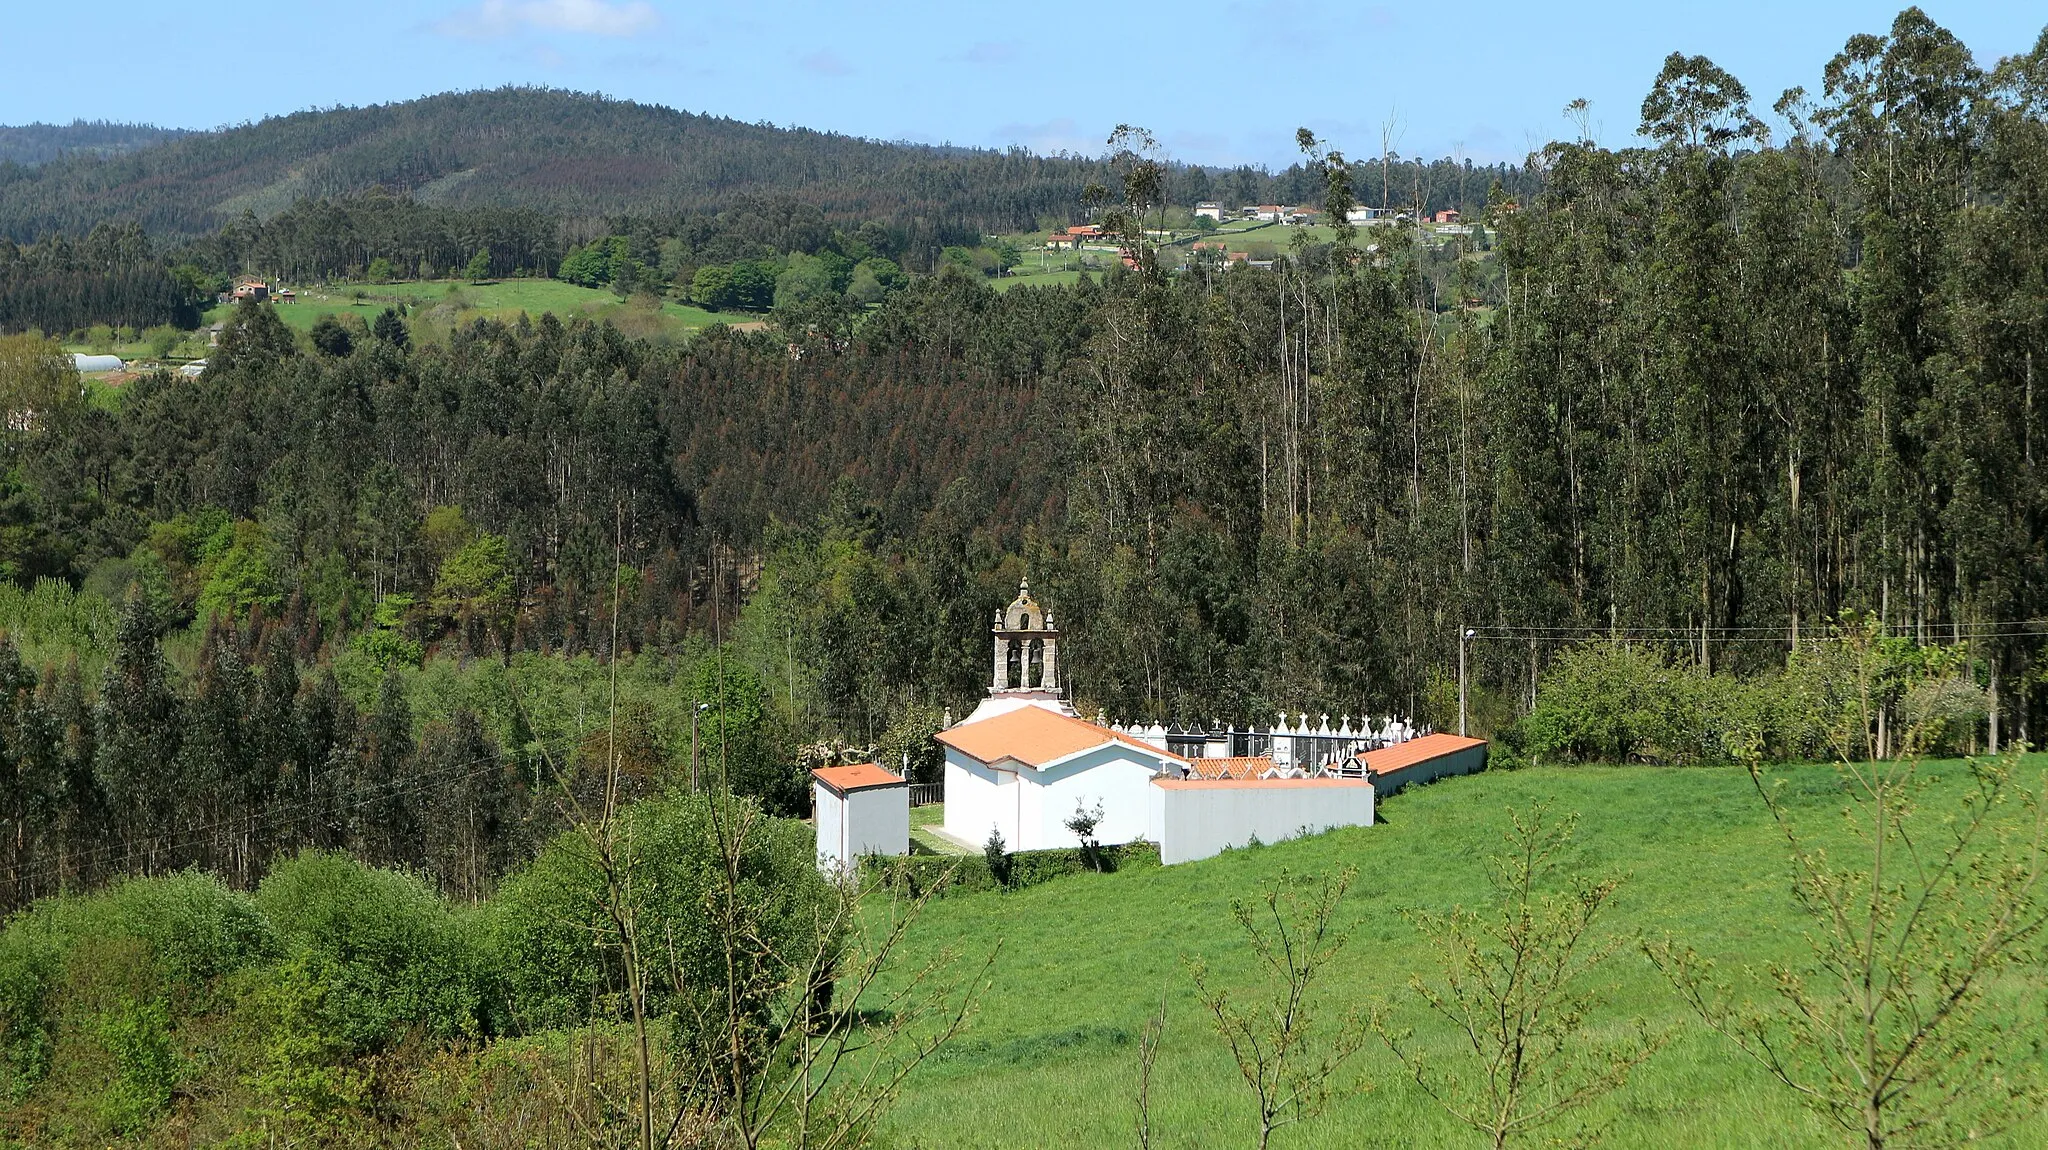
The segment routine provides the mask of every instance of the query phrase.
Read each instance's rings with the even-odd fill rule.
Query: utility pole
[[[692,715],[691,791],[694,793],[700,790],[699,775],[699,721],[703,713],[710,708],[709,704],[700,702],[695,705]]]
[[[1468,733],[1468,698],[1467,645],[1469,640],[1475,637],[1475,631],[1469,628],[1461,629],[1458,646],[1458,734],[1464,738]]]

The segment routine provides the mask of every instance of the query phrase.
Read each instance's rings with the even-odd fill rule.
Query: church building
[[[1180,774],[1185,758],[1077,716],[1057,682],[1059,631],[1050,615],[1033,599],[1026,580],[1014,601],[993,620],[994,652],[990,693],[965,720],[937,734],[946,754],[944,831],[956,841],[979,846],[996,831],[1011,851],[1079,846],[1078,837],[1064,825],[1080,811],[1102,813],[1093,837],[1104,843],[1128,842],[1146,835],[1151,779],[1164,774]]]
[[[1273,726],[1112,727],[1081,718],[1066,698],[1058,677],[1059,628],[1031,594],[1028,582],[994,619],[990,693],[965,720],[937,733],[945,755],[943,834],[969,849],[998,834],[1010,852],[1076,847],[1080,839],[1068,825],[1079,814],[1096,820],[1092,838],[1107,845],[1149,839],[1167,864],[1195,860],[1255,841],[1270,842],[1333,828],[1373,825],[1377,796],[1403,785],[1484,768],[1484,742],[1417,731],[1405,722],[1340,719],[1281,716]]]

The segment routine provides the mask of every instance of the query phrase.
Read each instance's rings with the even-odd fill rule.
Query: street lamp
[[[1459,638],[1458,654],[1459,694],[1459,734],[1462,738],[1467,735],[1468,693],[1467,661],[1467,642],[1476,636],[1476,630],[1469,628],[1464,628]]]
[[[695,705],[692,715],[691,789],[693,793],[699,790],[699,721],[703,713],[710,709],[710,704],[701,702]]]

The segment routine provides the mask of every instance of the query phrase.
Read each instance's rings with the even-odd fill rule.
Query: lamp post
[[[1467,736],[1468,694],[1467,660],[1467,642],[1477,634],[1474,629],[1466,628],[1461,631],[1458,647],[1459,702],[1459,735],[1463,737]]]
[[[702,714],[710,708],[710,704],[700,702],[695,705],[692,714],[691,788],[693,793],[699,790],[699,722]]]

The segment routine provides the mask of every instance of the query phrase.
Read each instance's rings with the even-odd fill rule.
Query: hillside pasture
[[[1133,1145],[1139,1036],[1164,995],[1168,1016],[1154,1084],[1154,1147],[1250,1146],[1256,1129],[1251,1099],[1191,989],[1184,961],[1200,955],[1227,987],[1257,986],[1250,953],[1227,908],[1277,878],[1356,867],[1359,875],[1339,915],[1354,937],[1321,995],[1327,1021],[1387,997],[1433,1059],[1455,1058],[1453,1034],[1404,989],[1411,974],[1432,974],[1429,954],[1404,912],[1474,905],[1485,897],[1484,859],[1501,845],[1508,812],[1549,800],[1554,811],[1581,814],[1573,868],[1628,877],[1605,929],[1687,942],[1731,970],[1801,956],[1801,924],[1791,899],[1786,849],[1746,774],[1732,769],[1583,768],[1523,770],[1452,779],[1395,796],[1382,806],[1382,824],[1240,851],[1175,867],[1071,878],[1013,893],[961,896],[932,903],[910,942],[913,962],[951,945],[974,957],[1002,944],[994,979],[970,1031],[915,1076],[890,1121],[897,1145],[929,1149]],[[1589,1115],[1615,1147],[1835,1148],[1843,1139],[1685,1009],[1647,960],[1627,947],[1611,962],[1612,1006],[1596,1021],[1617,1029],[1636,1016],[1673,1031],[1672,1043]],[[1484,1145],[1484,1140],[1449,1120],[1375,1041],[1352,1063],[1353,1084],[1322,1118],[1282,1130],[1274,1145],[1298,1149]],[[1776,770],[1808,832],[1840,838],[1842,796],[1832,767],[1803,765]],[[1930,807],[1960,796],[1963,763],[1930,766]],[[2048,1146],[2048,1121],[2036,1120],[1985,1145]],[[2021,777],[2038,784],[2048,756],[2025,763]]]
[[[742,321],[753,317],[741,314],[719,314],[667,299],[656,309],[645,308],[644,301],[620,300],[609,291],[547,279],[508,279],[478,283],[456,280],[419,281],[379,285],[313,287],[300,291],[295,302],[277,304],[277,315],[297,331],[308,331],[325,314],[353,314],[370,323],[386,308],[403,304],[413,318],[426,320],[430,335],[482,316],[509,322],[522,312],[534,318],[549,311],[565,321],[580,316],[598,320],[611,319],[632,336],[677,338],[714,323]],[[205,315],[207,325],[231,316],[234,305],[219,305]]]

